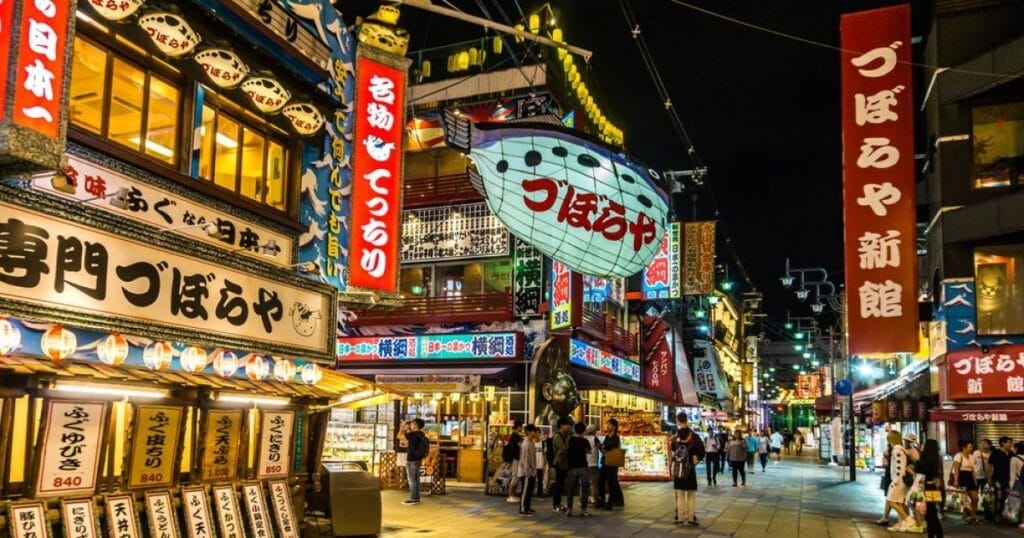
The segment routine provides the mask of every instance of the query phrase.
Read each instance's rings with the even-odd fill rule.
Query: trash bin
[[[326,481],[326,490],[329,496],[329,506],[326,514],[330,519],[334,536],[379,535],[381,531],[382,512],[379,479],[355,463],[322,463],[322,479]]]

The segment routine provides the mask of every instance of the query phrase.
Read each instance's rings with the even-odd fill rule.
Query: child
[[[591,444],[584,436],[586,425],[581,422],[574,425],[574,434],[569,440],[568,456],[569,466],[567,481],[569,486],[567,508],[566,513],[568,517],[572,517],[573,497],[575,493],[580,492],[581,513],[579,517],[584,518],[591,517],[587,510],[590,485],[587,456],[591,449]]]

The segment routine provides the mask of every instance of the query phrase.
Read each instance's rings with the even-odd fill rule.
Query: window
[[[1020,245],[978,248],[974,253],[975,268],[977,331],[978,335],[987,335],[1024,334],[1024,244]]]
[[[282,144],[210,105],[202,106],[199,152],[199,177],[254,201],[282,211],[286,210],[286,181],[288,152]]]
[[[401,270],[400,289],[405,296],[420,297],[430,296],[441,297],[461,297],[467,295],[492,294],[506,293],[511,285],[511,261],[507,259],[461,264],[429,266],[406,267]]]
[[[102,47],[77,36],[74,43],[70,106],[72,124],[143,154],[170,164],[176,163],[178,145],[179,90],[172,82],[115,55]]]
[[[974,186],[977,189],[1007,186],[1017,184],[1024,184],[1024,102],[973,108]]]

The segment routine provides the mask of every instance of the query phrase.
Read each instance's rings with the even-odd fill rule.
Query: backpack
[[[553,437],[549,437],[543,440],[544,452],[545,458],[549,467],[553,467],[555,462],[555,452],[553,444]]]
[[[415,449],[414,455],[417,459],[421,461],[427,456],[429,449],[429,441],[424,434],[419,437],[418,443]]]
[[[692,472],[693,468],[692,459],[690,454],[690,450],[687,444],[682,442],[677,442],[672,454],[671,469],[672,477],[676,479],[686,479]]]

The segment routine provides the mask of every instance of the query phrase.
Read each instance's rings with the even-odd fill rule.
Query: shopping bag
[[[952,513],[961,512],[964,505],[963,502],[963,498],[967,496],[964,489],[952,486],[947,488],[947,491],[945,508],[945,512]]]
[[[980,493],[979,498],[979,510],[983,513],[989,514],[995,512],[996,503],[994,489],[987,484]]]
[[[1002,515],[1005,519],[1012,523],[1016,523],[1020,520],[1022,501],[1020,495],[1015,492],[1010,492],[1005,502]]]

